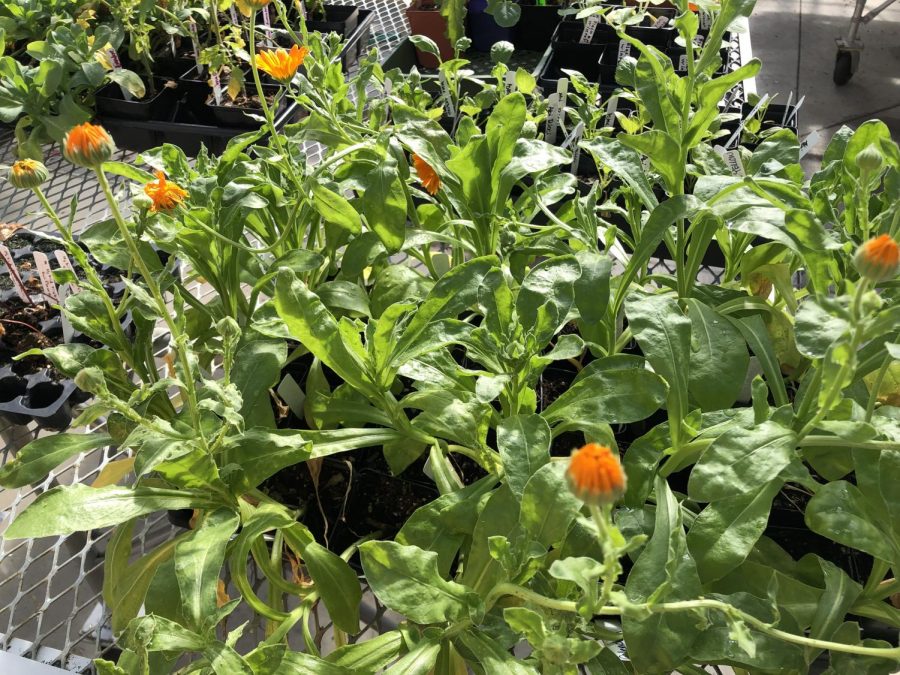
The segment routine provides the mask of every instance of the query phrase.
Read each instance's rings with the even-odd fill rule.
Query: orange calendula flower
[[[689,10],[693,12],[697,12],[699,11],[699,7],[697,4],[688,2],[688,6]]]
[[[281,48],[274,50],[261,50],[257,55],[257,64],[258,68],[280,82],[286,83],[291,80],[309,53],[309,48],[293,45],[289,51]]]
[[[101,126],[88,123],[84,123],[73,128],[66,134],[63,144],[63,153],[66,159],[79,166],[87,168],[97,168],[112,157],[116,149],[113,140],[107,131]]]
[[[27,189],[36,188],[49,179],[49,173],[46,167],[42,163],[32,159],[23,159],[15,162],[10,169],[8,177],[9,182],[15,187],[21,189]]]
[[[417,155],[413,153],[412,160],[417,174],[422,185],[429,194],[436,195],[441,187],[441,181],[438,175],[430,165]]]
[[[165,175],[161,170],[155,173],[157,180],[147,183],[144,187],[144,192],[152,201],[150,208],[151,212],[167,211],[171,210],[184,201],[188,194],[186,190],[174,183],[167,181]]]
[[[859,247],[854,258],[854,263],[861,275],[875,282],[884,281],[892,278],[897,274],[900,263],[900,248],[895,240],[889,234],[883,234],[866,242]]]
[[[626,487],[626,477],[618,457],[608,447],[595,443],[589,443],[573,452],[567,472],[567,477],[571,491],[584,502],[597,505],[610,504],[616,501],[624,494]]]

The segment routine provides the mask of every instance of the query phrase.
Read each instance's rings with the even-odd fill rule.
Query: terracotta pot
[[[447,36],[448,26],[446,18],[440,13],[439,4],[432,0],[414,0],[410,7],[405,12],[410,25],[412,35],[424,35],[433,40],[438,46],[442,60],[448,60],[453,58],[454,54],[453,46]],[[417,58],[420,66],[424,68],[437,68],[439,64],[438,59],[431,54],[417,50]]]

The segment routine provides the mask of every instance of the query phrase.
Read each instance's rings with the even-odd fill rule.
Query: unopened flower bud
[[[854,263],[861,276],[877,283],[893,278],[897,273],[900,262],[900,248],[895,240],[889,234],[883,234],[866,242],[859,247],[854,257]]]
[[[63,144],[63,153],[66,159],[75,164],[85,168],[94,169],[98,168],[112,157],[116,149],[115,143],[109,134],[102,126],[85,123],[72,128],[66,135]]]
[[[577,497],[588,504],[601,505],[614,503],[626,492],[626,476],[618,458],[609,447],[594,443],[589,443],[572,453],[567,473],[567,477],[570,488]]]
[[[8,180],[15,188],[22,189],[30,189],[38,187],[49,179],[49,171],[42,163],[32,159],[23,159],[15,162],[10,169],[8,175]]]
[[[856,165],[861,171],[869,173],[875,173],[881,169],[883,162],[882,152],[872,144],[870,144],[857,154],[855,159]]]
[[[237,322],[231,317],[225,317],[216,324],[216,327],[223,339],[233,341],[239,339],[241,335],[241,329]]]
[[[75,385],[80,389],[86,392],[95,394],[105,391],[107,388],[104,376],[99,368],[95,367],[89,367],[81,370],[77,373],[74,379]]]

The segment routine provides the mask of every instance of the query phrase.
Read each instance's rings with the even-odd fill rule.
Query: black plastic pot
[[[501,41],[512,41],[513,29],[499,26],[493,16],[486,12],[487,6],[487,0],[469,0],[466,16],[467,30],[467,35],[472,41],[472,46],[476,51],[489,52],[495,43]]]
[[[240,129],[258,129],[261,125],[260,120],[250,116],[262,117],[262,107],[253,106],[217,105],[210,94],[206,101],[206,106],[210,109],[212,117],[219,126]],[[272,105],[281,87],[277,85],[267,85],[262,85],[264,94],[270,99],[269,104]],[[277,108],[274,112],[275,116],[280,116],[290,103],[290,99],[283,96],[278,100]]]
[[[9,423],[23,425],[33,421],[41,428],[59,430],[67,428],[71,424],[72,414],[68,399],[76,389],[74,382],[68,379],[58,380],[53,377],[54,370],[47,368],[35,372],[18,374],[15,364],[0,367],[0,416],[5,417]]]
[[[355,6],[332,5],[324,4],[325,18],[321,19],[308,17],[306,23],[308,31],[317,31],[321,33],[335,32],[345,38],[349,37],[356,29],[359,24],[359,8]]]
[[[536,51],[544,51],[549,43],[555,30],[562,19],[557,6],[539,6],[535,4],[535,0],[520,0],[521,16],[514,29],[513,42],[517,49]]]
[[[170,113],[178,99],[177,82],[159,77],[155,77],[154,82],[156,91],[155,95],[149,95],[140,100],[132,99],[126,99],[120,86],[115,83],[109,83],[101,88],[96,95],[96,106],[99,115],[142,120],[165,119]]]
[[[589,82],[601,83],[601,71],[600,60],[606,49],[606,45],[586,44],[570,46],[551,46],[547,51],[539,64],[536,77],[538,84],[546,94],[556,91],[559,79],[567,76],[562,70],[574,70],[581,73]]]

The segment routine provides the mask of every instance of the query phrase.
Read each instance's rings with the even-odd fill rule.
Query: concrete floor
[[[819,161],[831,135],[844,124],[854,127],[869,119],[879,118],[891,128],[894,140],[900,141],[900,0],[862,28],[860,36],[864,44],[859,69],[848,84],[840,87],[831,82],[836,52],[835,38],[847,34],[855,2],[851,0],[758,0],[750,22],[753,54],[762,60],[763,66],[757,78],[757,93],[778,94],[777,103],[785,103],[790,92],[794,91],[794,101],[805,94],[806,99],[799,113],[801,139],[816,129],[821,135],[819,142],[812,147],[804,163],[808,171]],[[880,4],[882,0],[870,0],[865,4],[870,9]]]

